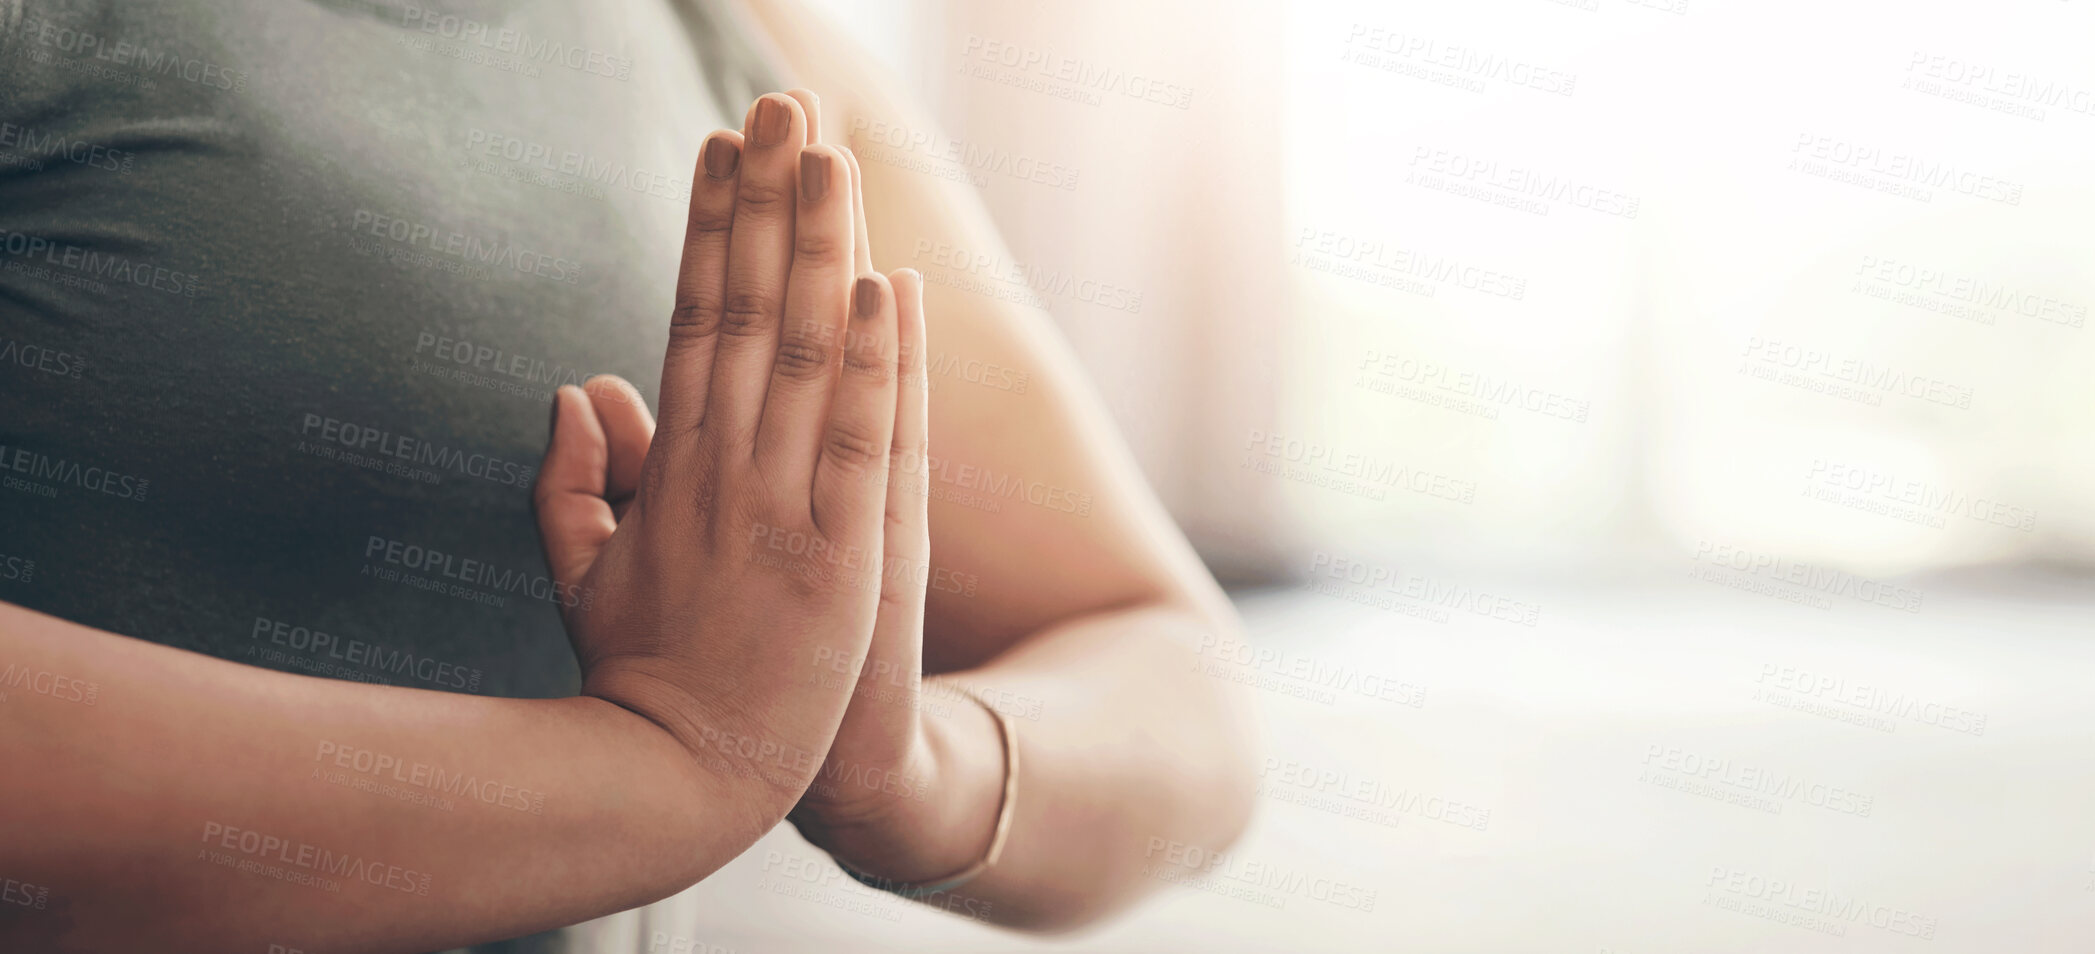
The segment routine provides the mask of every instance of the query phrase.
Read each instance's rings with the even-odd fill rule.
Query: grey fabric
[[[551,390],[598,372],[618,372],[654,395],[696,146],[724,117],[702,77],[685,19],[659,0],[396,3],[0,1],[0,466],[0,554],[34,562],[29,580],[0,580],[0,597],[99,628],[280,669],[492,694],[538,696],[571,693],[577,678],[552,600],[583,597],[549,588],[527,498],[543,443]],[[700,48],[740,48],[703,33]]]
[[[578,675],[552,600],[584,597],[549,588],[528,501],[555,386],[614,371],[655,395],[690,182],[701,137],[740,118],[745,97],[767,84],[754,54],[707,4],[673,10],[665,0],[244,0],[0,0],[0,569],[0,598],[87,625],[275,669],[433,689],[528,697],[572,694]]]

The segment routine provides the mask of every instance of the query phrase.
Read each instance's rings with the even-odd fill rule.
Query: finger
[[[896,419],[891,456],[905,458],[894,465],[921,471],[928,448],[928,379],[926,375],[926,324],[923,305],[923,278],[914,268],[900,268],[888,274],[897,310],[897,363],[901,386],[898,390]],[[912,507],[895,507],[895,488],[890,486],[890,511],[912,516],[916,528],[928,528],[926,494],[921,487],[907,496]],[[923,546],[927,556],[929,546],[927,538]]]
[[[669,431],[666,454],[677,455],[693,441],[702,418],[723,304],[729,238],[733,217],[736,182],[743,136],[734,131],[719,131],[708,137],[700,151],[699,166],[695,173],[662,378],[661,407],[663,424]]]
[[[812,498],[814,525],[829,538],[871,546],[883,521],[887,464],[896,411],[896,314],[894,297],[886,276],[870,272],[854,282],[849,332],[853,344],[843,350],[843,373],[839,376],[815,468]]]
[[[926,567],[929,559],[927,462],[928,458],[928,390],[921,274],[905,267],[890,273],[889,280],[897,312],[897,386],[895,421],[891,441],[885,506],[887,518],[882,541],[887,553],[907,566]],[[915,586],[913,603],[903,606],[915,614],[905,622],[920,629],[924,607],[924,585]],[[890,600],[884,586],[880,611],[888,612]]]
[[[785,316],[757,440],[756,459],[762,473],[791,499],[806,500],[821,444],[831,395],[836,386],[838,353],[861,345],[845,332],[852,291],[851,207],[847,169],[837,148],[816,144],[802,151],[792,259],[785,305]]]
[[[804,88],[796,88],[787,91],[786,95],[791,97],[801,105],[806,122],[807,134],[806,143],[810,145],[821,142],[820,105],[819,97],[812,91]]]
[[[707,399],[703,439],[714,442],[718,451],[745,455],[752,444],[769,385],[782,317],[792,251],[799,159],[806,127],[797,101],[776,92],[757,99],[745,121],[744,147],[738,176],[721,317]]]
[[[899,380],[885,501],[886,520],[882,530],[883,566],[877,615],[866,665],[861,669],[860,696],[880,700],[908,699],[917,690],[922,671],[922,639],[927,585],[932,574],[928,530],[928,490],[920,476],[924,471],[928,426],[923,350],[922,279],[914,270],[900,269],[889,275],[897,310],[897,368]],[[906,734],[892,731],[916,718],[916,709],[907,705],[882,706],[877,721],[889,730],[877,734],[881,738],[907,738]]]
[[[603,495],[618,519],[623,520],[639,491],[642,473],[656,427],[643,397],[633,385],[616,375],[598,375],[585,383],[584,388],[606,440],[608,457]]]
[[[874,271],[870,248],[869,236],[864,206],[864,197],[860,167],[854,151],[846,147],[844,154],[849,167],[854,208],[854,244],[857,272],[862,273]]]
[[[569,384],[555,391],[551,433],[532,496],[544,551],[555,582],[565,585],[578,584],[617,525],[610,505],[604,500],[608,459],[605,434],[585,392]]]

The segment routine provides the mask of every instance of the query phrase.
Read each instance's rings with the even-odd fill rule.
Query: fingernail
[[[802,200],[808,202],[818,202],[826,195],[829,189],[830,163],[827,154],[810,150],[801,152],[800,163],[800,179]]]
[[[757,101],[754,128],[755,137],[759,145],[775,145],[783,141],[790,129],[791,115],[788,107],[774,98],[767,96]]]
[[[861,277],[855,282],[853,298],[856,315],[862,319],[870,319],[878,314],[880,302],[880,284],[870,277]]]
[[[703,149],[703,162],[708,176],[717,179],[725,179],[735,174],[739,163],[739,150],[733,142],[717,136],[707,140]]]

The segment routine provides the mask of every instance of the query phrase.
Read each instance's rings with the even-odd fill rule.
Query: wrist
[[[922,793],[922,798],[888,797],[846,819],[818,809],[794,820],[805,836],[855,872],[899,884],[919,884],[947,877],[981,861],[990,849],[1002,803],[1006,759],[1000,727],[982,706],[965,701],[936,716],[925,710],[904,771]]]
[[[782,819],[806,789],[821,761],[820,756],[805,748],[784,743],[773,734],[726,719],[677,684],[640,667],[609,665],[591,670],[585,677],[582,693],[631,712],[672,739],[717,792],[761,820],[766,830]]]

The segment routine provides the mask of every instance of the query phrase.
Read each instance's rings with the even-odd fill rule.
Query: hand
[[[1001,789],[1001,749],[991,752],[987,765],[977,743],[965,759],[956,757],[966,741],[1001,746],[990,718],[970,701],[928,703],[923,691],[922,654],[926,585],[931,574],[926,482],[921,473],[929,446],[921,278],[913,271],[899,270],[890,277],[899,305],[902,388],[889,466],[879,605],[867,658],[819,666],[819,678],[834,684],[854,684],[852,700],[819,775],[789,817],[806,838],[857,870],[904,883],[939,877],[965,867],[987,850]],[[931,718],[933,709],[948,717]]]
[[[753,825],[774,825],[810,782],[844,714],[850,691],[806,678],[816,658],[862,658],[876,614],[886,471],[898,403],[896,298],[886,278],[857,275],[856,192],[845,156],[834,147],[805,144],[811,123],[794,98],[773,94],[757,100],[740,134],[720,131],[707,139],[694,185],[663,374],[659,430],[629,384],[601,379],[556,393],[553,430],[534,499],[550,568],[564,594],[563,614],[584,675],[583,690],[647,716],[724,777],[761,779],[771,791]]]
[[[978,705],[955,694],[929,701],[923,691],[922,666],[926,587],[931,574],[927,499],[928,409],[922,276],[910,268],[888,273],[897,302],[901,386],[888,474],[878,613],[866,658],[818,660],[816,678],[832,685],[853,685],[852,700],[818,776],[789,817],[806,838],[859,871],[906,883],[944,876],[972,864],[987,851],[1002,793],[1004,756],[996,726]],[[857,158],[847,149],[854,193],[859,197],[855,251],[861,272],[873,271]],[[793,90],[815,131],[820,127],[820,102],[810,91]],[[847,343],[846,369],[866,343]]]

